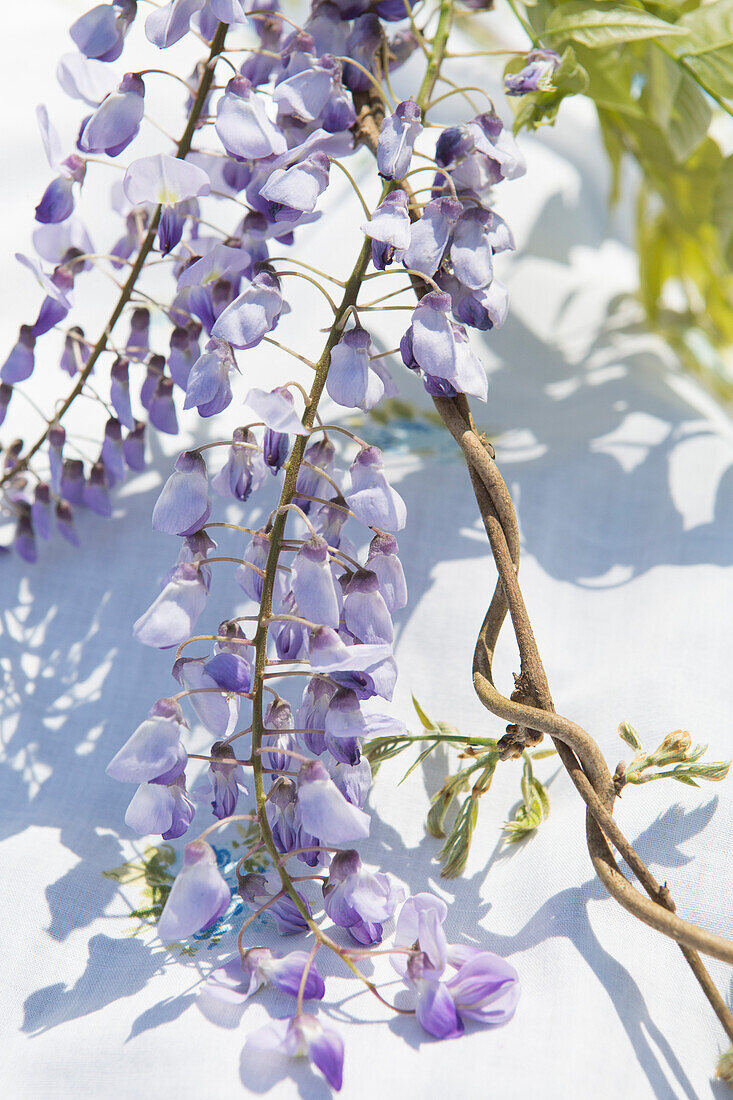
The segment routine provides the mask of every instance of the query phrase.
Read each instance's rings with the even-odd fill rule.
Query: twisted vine
[[[506,736],[497,743],[505,758],[521,755],[522,749],[549,734],[568,774],[586,806],[586,842],[595,872],[610,895],[629,913],[676,942],[729,1039],[733,1042],[733,1016],[700,957],[701,953],[733,965],[733,941],[711,933],[678,916],[667,884],[660,885],[613,818],[613,807],[618,793],[603,753],[592,736],[574,722],[557,714],[518,579],[520,551],[518,522],[511,496],[495,461],[494,450],[476,429],[466,397],[461,395],[452,398],[432,397],[437,412],[463,453],[499,577],[476,642],[473,665],[473,686],[483,706],[508,724]],[[511,698],[504,697],[494,685],[492,666],[497,641],[508,612],[520,654],[520,669]],[[376,158],[377,142],[385,107],[369,90],[358,101],[356,137]],[[641,893],[619,869],[611,844],[629,866],[648,896]],[[419,275],[409,276],[418,301],[432,289]],[[442,0],[441,24],[449,28],[454,0]],[[417,218],[414,196],[407,182],[403,181],[413,221]],[[430,66],[436,80],[440,69]]]

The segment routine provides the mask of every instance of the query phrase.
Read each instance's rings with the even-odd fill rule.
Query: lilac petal
[[[438,940],[437,927],[444,922],[447,914],[447,906],[440,898],[428,893],[419,893],[408,898],[403,905],[397,920],[394,937],[394,946],[399,947],[410,947],[416,942],[420,942],[421,950],[426,951],[426,944],[422,944],[421,933],[429,940],[435,951],[434,961],[439,974],[442,970],[440,964],[441,958],[447,960],[448,947]],[[407,958],[403,955],[393,955],[390,960],[397,973],[405,974],[407,967]]]
[[[108,64],[95,59],[88,58],[81,53],[68,53],[61,56],[56,72],[57,79],[63,90],[71,98],[78,99],[95,108],[118,84],[118,78]]]
[[[249,692],[251,685],[251,668],[245,657],[229,652],[217,654],[204,665],[207,674],[223,689],[229,692],[244,693]]]
[[[337,1091],[341,1089],[343,1076],[344,1045],[342,1040],[337,1033],[329,1029],[323,1029],[312,1038],[309,1045],[309,1055],[312,1062],[321,1072],[332,1087]]]
[[[248,160],[254,160],[284,153],[287,147],[286,139],[267,115],[264,100],[252,90],[250,82],[245,77],[235,76],[227,85],[224,96],[220,99],[217,110],[216,131],[224,147],[230,155]]]
[[[129,365],[126,360],[117,358],[114,362],[110,372],[110,401],[119,421],[125,428],[132,430],[135,426],[135,421],[132,413],[129,383]]]
[[[365,757],[356,766],[337,762],[328,766],[332,779],[347,801],[361,809],[365,804],[371,786],[372,778],[371,768]]]
[[[125,815],[125,823],[136,832],[143,836],[153,834],[161,835],[169,830],[173,824],[175,797],[173,790],[168,787],[146,782],[139,786],[129,805]]]
[[[195,841],[185,846],[183,868],[176,878],[158,923],[158,934],[164,942],[179,941],[213,924],[229,905],[231,896],[229,887],[218,871],[215,853],[209,845],[202,841]]]
[[[66,220],[72,213],[74,209],[74,201],[72,189],[74,181],[65,177],[58,177],[49,184],[35,210],[35,220],[44,224],[60,223]]]
[[[303,544],[295,557],[292,567],[292,589],[300,614],[312,622],[336,628],[339,624],[340,612],[340,604],[333,575],[329,563],[328,544],[319,536],[313,536]]]
[[[171,0],[171,2],[162,6],[148,15],[145,22],[145,33],[148,40],[160,49],[167,48],[177,42],[188,33],[191,17],[205,6],[206,0]]]
[[[237,956],[223,966],[215,969],[208,975],[201,988],[201,992],[216,999],[229,1004],[241,1005],[259,989],[261,984],[255,971],[247,972],[243,971],[241,958]]]
[[[263,337],[274,328],[282,310],[283,303],[278,280],[267,272],[260,272],[255,277],[249,287],[222,312],[212,328],[212,335],[226,341],[236,348],[250,348],[259,343]]]
[[[310,959],[309,953],[303,951],[294,951],[279,959],[268,960],[262,968],[269,981],[279,989],[294,996],[298,995],[302,979],[303,972]],[[315,967],[311,962],[306,979],[304,990],[304,999],[322,999],[325,993],[325,983]]]
[[[360,571],[355,573],[347,588],[343,611],[346,629],[360,641],[367,643],[392,643],[394,635],[392,620],[385,601],[379,591],[379,581],[375,573],[368,571]]]
[[[408,171],[415,142],[422,130],[420,109],[414,101],[408,100],[399,104],[394,113],[385,117],[381,126],[377,150],[377,162],[380,175],[387,179],[402,179]]]
[[[169,534],[185,536],[192,533],[203,525],[210,512],[208,497],[208,483],[206,463],[200,453],[195,451],[185,451],[176,460],[174,472],[167,481],[154,507],[152,519],[153,529]]]
[[[375,210],[370,219],[362,228],[366,235],[373,240],[388,246],[383,258],[384,262],[379,265],[382,269],[394,259],[399,261],[409,246],[411,237],[407,195],[405,191],[397,189],[391,192]]]
[[[232,395],[229,379],[230,371],[237,367],[231,347],[223,340],[212,338],[207,345],[207,349],[192,366],[188,379],[184,409],[197,407],[201,416],[210,416],[222,411],[231,403]]]
[[[379,589],[391,614],[405,606],[407,602],[407,589],[403,570],[397,554],[398,546],[393,536],[380,534],[375,536],[370,545],[367,563],[367,568],[377,575],[379,582]]]
[[[486,287],[491,283],[493,276],[492,250],[489,238],[490,214],[478,208],[468,208],[461,216],[455,226],[450,252],[455,277],[464,285],[474,290]]]
[[[193,692],[187,698],[199,720],[214,737],[223,738],[231,732],[236,724],[238,713],[238,699],[225,696],[214,678],[206,671],[204,660],[180,658],[174,665],[173,672],[175,677],[184,689]]]
[[[318,199],[328,186],[330,165],[328,157],[323,152],[316,152],[311,154],[301,162],[286,169],[274,169],[259,192],[263,198],[276,207],[276,220],[279,220],[278,214],[284,217],[287,210],[296,215],[305,212],[309,213],[314,210]]]
[[[0,379],[9,386],[25,380],[32,374],[35,366],[34,351],[36,339],[31,329],[28,325],[23,325],[20,330],[17,342],[11,350],[0,371]]]
[[[245,403],[259,416],[266,426],[276,432],[303,435],[308,435],[308,430],[303,425],[295,410],[293,397],[289,390],[282,388],[277,388],[269,392],[261,389],[252,388],[245,397]]]
[[[118,87],[105,98],[83,127],[79,141],[79,147],[83,152],[96,153],[106,153],[113,158],[126,148],[137,134],[144,112],[144,85],[141,77],[127,73]]]
[[[206,604],[207,590],[199,569],[189,563],[183,563],[174,570],[169,581],[151,605],[136,621],[133,628],[134,636],[143,644],[158,648],[167,648],[181,643],[191,636],[194,626]]]
[[[365,447],[359,453],[350,468],[352,480],[352,491],[346,495],[346,501],[359,520],[368,526],[372,526],[388,531],[398,531],[406,525],[406,507],[401,497],[389,484],[383,470],[381,453],[376,447]]]
[[[380,377],[370,367],[369,352],[371,344],[370,335],[358,326],[345,334],[331,352],[329,370],[326,381],[326,387],[330,397],[339,404],[348,408],[361,407],[365,412],[374,407],[384,395],[384,385]]]
[[[461,203],[448,198],[439,198],[427,203],[419,220],[413,223],[411,229],[410,243],[403,257],[403,262],[407,268],[431,276],[438,270],[452,232],[463,209]]]
[[[335,631],[326,625],[312,631],[309,640],[309,654],[311,663],[314,668],[323,673],[330,672],[366,671],[382,660],[391,656],[391,646],[385,644],[373,645],[354,645],[347,647]]]
[[[324,842],[337,844],[369,836],[370,822],[369,815],[347,801],[330,778],[324,766],[316,760],[302,766],[299,775],[298,804],[302,825],[311,835],[320,837]]]
[[[181,735],[185,725],[180,707],[171,700],[163,699],[155,704],[146,718],[111,760],[106,770],[109,776],[119,781],[140,783],[154,779],[169,772],[179,761],[180,755]]]
[[[163,153],[134,160],[127,168],[123,182],[123,190],[128,200],[134,205],[149,203],[171,206],[199,196],[209,195],[210,181],[207,173],[195,165]]]
[[[453,1038],[462,1035],[464,1028],[449,992],[442,983],[435,981],[422,981],[420,985],[416,1007],[416,1019],[428,1033],[439,1039]]]
[[[463,962],[455,976],[446,983],[451,996],[462,1016],[485,1023],[504,1023],[512,1017],[516,1009],[520,993],[518,974],[514,967],[504,959],[488,951],[477,951]]]

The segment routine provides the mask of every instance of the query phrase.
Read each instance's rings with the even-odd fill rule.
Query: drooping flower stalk
[[[146,261],[155,243],[163,207],[160,203],[151,216],[149,227],[108,321],[93,348],[75,384],[40,437],[0,475],[0,487],[27,468],[31,460],[45,443],[50,428],[59,424],[83,389],[102,353],[107,350],[109,339],[131,297]],[[186,126],[176,147],[175,154],[176,159],[185,160],[191,149],[192,140],[214,79],[216,62],[224,48],[228,27],[226,23],[219,23],[212,41],[208,58],[204,66],[196,94],[192,102]]]

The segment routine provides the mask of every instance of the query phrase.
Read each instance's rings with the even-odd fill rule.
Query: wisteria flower
[[[183,536],[190,534],[202,527],[210,513],[211,509],[208,497],[208,481],[206,464],[200,453],[195,451],[182,452],[176,461],[173,474],[169,478],[156,502],[153,512],[152,523],[154,529],[165,533]]]
[[[368,814],[347,801],[333,782],[323,764],[318,759],[302,765],[298,777],[298,807],[302,825],[311,835],[319,837],[327,843],[338,844],[369,836],[370,822]]]
[[[180,706],[174,700],[166,698],[157,701],[151,709],[148,716],[118,751],[107,766],[106,773],[116,780],[127,782],[146,782],[159,777],[180,774],[187,760],[187,753],[182,741],[182,734],[187,728]]]
[[[332,1030],[323,1028],[316,1017],[302,1013],[290,1019],[274,1020],[248,1036],[245,1046],[254,1050],[279,1053],[289,1057],[307,1057],[321,1072],[333,1089],[340,1090],[342,1085],[344,1048],[342,1039]]]
[[[269,984],[284,992],[298,996],[304,971],[308,966],[303,995],[305,1000],[322,999],[325,993],[325,986],[321,976],[311,960],[308,951],[293,951],[283,957],[276,956],[269,948],[254,947],[247,950],[242,957],[236,956],[223,966],[212,971],[201,988],[205,993],[218,999],[233,1004],[242,1004],[264,986]]]
[[[174,882],[158,923],[158,933],[163,942],[171,942],[184,939],[196,932],[210,927],[228,908],[231,898],[230,888],[219,872],[215,852],[208,843],[199,840],[186,844],[183,865]]]
[[[129,145],[138,133],[144,112],[145,85],[140,75],[129,73],[124,76],[117,89],[107,96],[82,127],[79,139],[79,147],[83,152],[94,153],[105,153],[111,157],[115,157]]]
[[[377,164],[380,175],[387,179],[403,179],[409,168],[415,142],[422,131],[420,107],[411,99],[399,104],[393,114],[385,116],[381,126],[377,150]]]

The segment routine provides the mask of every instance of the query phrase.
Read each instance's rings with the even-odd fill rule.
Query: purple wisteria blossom
[[[531,92],[552,88],[552,77],[555,71],[560,64],[561,58],[555,51],[546,49],[534,49],[527,53],[524,66],[519,72],[506,75],[504,81],[506,94],[512,96],[521,96]]]
[[[185,939],[195,932],[210,927],[228,908],[231,898],[230,889],[218,870],[215,852],[207,842],[198,840],[187,844],[184,850],[183,868],[176,877],[158,923],[158,933],[163,943]]]
[[[182,452],[176,461],[173,474],[169,477],[154,507],[152,519],[153,528],[161,532],[183,536],[191,534],[203,526],[211,511],[208,496],[208,481],[206,464],[203,458],[197,451]]]
[[[247,950],[241,958],[237,956],[223,966],[212,971],[203,986],[203,991],[216,999],[233,1004],[242,1004],[264,986],[269,985],[294,996],[298,996],[304,971],[308,966],[303,995],[305,1000],[322,999],[325,993],[325,984],[306,951],[293,951],[283,957],[276,956],[269,948],[254,947]]]
[[[307,1057],[321,1072],[332,1087],[339,1091],[342,1085],[344,1049],[342,1040],[334,1031],[322,1027],[318,1019],[310,1014],[302,1013],[290,1019],[274,1020],[248,1036],[246,1042],[246,1048],[271,1053],[276,1052],[289,1057]]]
[[[409,169],[415,142],[422,131],[420,107],[411,99],[399,104],[393,114],[385,116],[381,126],[377,150],[377,164],[380,175],[386,179],[403,179]]]
[[[137,5],[135,0],[114,0],[113,3],[97,5],[76,20],[70,28],[70,34],[76,46],[87,58],[95,58],[105,62],[112,62],[118,59],[122,51],[125,35],[136,14]]]
[[[145,87],[142,78],[138,74],[126,73],[116,90],[110,93],[83,125],[79,137],[79,147],[82,152],[91,153],[104,153],[112,157],[119,155],[132,141],[137,135],[144,112]]]
[[[257,273],[250,284],[218,317],[212,329],[212,336],[222,341],[226,341],[233,347],[243,349],[254,347],[275,327],[283,308],[283,301],[279,280],[275,274],[266,270]]]
[[[288,147],[285,138],[268,116],[264,99],[252,89],[252,84],[246,77],[235,76],[228,83],[224,95],[219,102],[215,127],[223,146],[231,156],[246,160],[254,160],[284,153]]]
[[[401,261],[411,241],[411,233],[407,193],[400,189],[395,189],[388,194],[381,204],[377,206],[368,222],[361,228],[372,241],[372,261],[376,269],[383,270],[391,263]]]
[[[386,874],[369,872],[362,864],[358,854],[354,849],[336,853],[330,864],[328,877],[323,886],[324,905],[327,913],[336,925],[347,929],[356,942],[365,945],[376,944],[382,941],[383,924],[391,918],[397,905],[405,898],[402,887],[394,887]]]
[[[370,822],[368,814],[349,802],[339,790],[320,761],[315,760],[301,766],[298,778],[298,802],[301,824],[313,836],[317,836],[327,843],[339,844],[369,836]]]
[[[404,502],[396,490],[391,487],[384,472],[381,452],[375,447],[364,447],[359,453],[350,468],[352,487],[345,497],[347,503],[360,521],[368,526],[389,532],[401,530],[406,524],[406,508]]]

